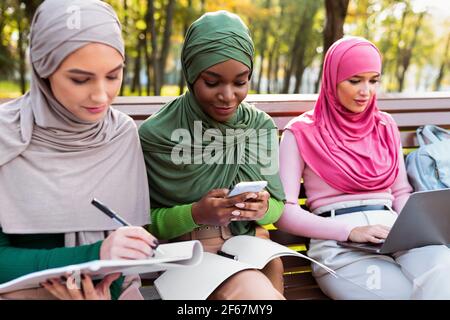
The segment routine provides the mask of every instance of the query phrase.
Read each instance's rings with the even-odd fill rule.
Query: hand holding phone
[[[251,182],[242,182],[237,184],[229,193],[227,189],[215,189],[210,191],[199,200],[192,205],[192,216],[194,221],[198,224],[221,226],[227,226],[231,221],[238,220],[257,220],[263,217],[267,210],[269,194],[268,192],[263,192],[267,185],[267,181],[255,181]],[[248,192],[252,192],[256,194],[257,198],[247,199],[245,195],[239,195]]]
[[[267,181],[253,181],[249,182],[241,182],[235,185],[228,195],[228,197],[232,197],[246,192],[252,192],[257,193],[263,190],[267,185]]]

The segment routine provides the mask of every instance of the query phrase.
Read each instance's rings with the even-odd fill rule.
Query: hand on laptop
[[[387,236],[390,230],[390,228],[386,226],[377,224],[379,225],[373,225],[357,227],[353,228],[349,234],[348,241],[364,243],[365,242],[382,243]]]

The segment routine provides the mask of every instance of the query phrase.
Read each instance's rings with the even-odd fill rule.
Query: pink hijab
[[[359,73],[370,72],[376,72],[381,73],[381,56],[375,45],[365,39],[352,37],[338,40],[329,49],[325,57],[321,89],[314,109],[294,119],[286,126],[295,136],[302,157],[310,168],[331,186],[346,193],[361,193],[388,189],[392,185],[398,175],[400,139],[398,129],[393,119],[387,114],[378,110],[375,94],[371,99],[366,109],[360,113],[354,113],[348,110],[339,102],[337,94],[337,84]]]

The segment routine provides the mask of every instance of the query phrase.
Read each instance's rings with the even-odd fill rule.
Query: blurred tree
[[[238,14],[249,26],[255,45],[255,66],[251,86],[257,93],[304,92],[316,92],[319,84],[323,57],[330,44],[345,34],[365,37],[377,45],[383,57],[383,89],[389,91],[408,90],[415,84],[417,90],[438,90],[447,85],[449,62],[449,35],[435,30],[449,30],[444,26],[438,26],[425,10],[420,11],[415,0],[405,0],[222,0],[104,0],[114,7],[122,24],[126,50],[124,78],[120,94],[148,94],[160,95],[162,86],[173,85],[182,93],[185,85],[179,60],[186,28],[205,11],[227,10]],[[32,16],[42,0],[5,0],[0,2],[0,79],[14,79],[25,90],[27,77],[26,50]]]
[[[147,0],[147,11],[145,19],[146,25],[146,37],[150,37],[151,49],[151,55],[147,58],[148,64],[147,68],[148,80],[150,82],[151,75],[150,70],[150,66],[154,67],[153,68],[153,91],[155,95],[159,95],[160,90],[162,85],[161,73],[160,73],[157,65],[158,53],[158,37],[156,29],[155,11],[154,0]]]
[[[299,93],[300,91],[301,83],[304,70],[312,61],[312,55],[315,55],[315,50],[311,37],[313,33],[313,27],[314,19],[319,8],[322,4],[321,1],[306,1],[303,8],[303,13],[301,17],[300,23],[298,23],[298,29],[293,43],[290,62],[285,74],[282,93],[288,93],[289,91],[291,77],[294,72],[295,78],[294,93]],[[307,58],[306,54],[307,52],[311,54]]]
[[[7,10],[12,5],[10,0],[0,2],[0,79],[5,80],[12,76],[15,66],[14,60],[12,51],[10,37],[11,39],[11,10]]]
[[[450,42],[450,32],[447,37],[447,39],[443,56],[441,64],[439,70],[439,72],[434,85],[434,90],[438,92],[441,88],[441,84],[443,79],[445,75],[446,68],[450,68],[450,56],[449,52]]]
[[[187,0],[187,6],[183,12],[182,17],[183,23],[182,21],[183,26],[182,31],[182,36],[184,40],[184,38],[187,32],[187,30],[189,26],[193,21],[194,11],[193,4],[192,0]],[[180,68],[179,80],[178,84],[179,90],[179,94],[182,94],[184,90],[185,85],[185,81],[184,74],[182,68]]]
[[[402,39],[399,43],[397,55],[397,64],[396,75],[398,83],[397,91],[402,92],[404,85],[404,81],[406,72],[410,65],[411,61],[412,53],[416,46],[418,37],[419,31],[422,25],[422,20],[426,13],[425,11],[421,11],[413,23],[414,26],[412,34],[408,32],[403,33],[403,31],[410,31],[410,29],[405,29],[406,21],[408,17],[412,12],[408,6],[405,7],[402,18],[401,27],[399,30],[399,39]]]
[[[21,92],[23,95],[26,91],[26,49],[28,45],[28,37],[30,33],[30,28],[33,17],[36,10],[39,5],[42,1],[40,0],[30,0],[26,1],[18,1],[19,5],[15,13],[16,20],[18,32],[18,42],[19,66],[20,84]]]
[[[261,35],[260,38],[259,45],[257,49],[258,54],[260,58],[260,63],[259,70],[257,74],[258,75],[256,87],[256,92],[260,94],[261,88],[261,82],[263,73],[266,51],[269,35],[270,22],[268,13],[272,4],[272,0],[265,0],[263,6],[264,14],[261,18],[259,29]]]
[[[27,88],[26,83],[26,77],[27,73],[26,66],[27,64],[26,49],[28,45],[28,40],[30,25],[35,11],[37,7],[42,1],[34,0],[25,1],[13,0],[6,0],[1,2],[0,7],[0,70],[1,78],[9,78],[13,76],[16,70],[19,77],[20,93],[25,93]]]
[[[362,36],[375,43],[381,52],[383,61],[382,84],[386,91],[398,91],[400,86],[402,91],[405,86],[412,87],[412,79],[416,78],[416,90],[431,89],[430,77],[434,77],[434,70],[439,68],[435,65],[438,41],[436,35],[434,21],[424,18],[427,13],[422,8],[412,5],[415,3],[408,0],[355,0],[350,3],[345,28],[346,34]],[[405,84],[408,79],[409,83]]]
[[[129,18],[128,9],[128,0],[122,0],[123,11],[122,26],[122,32],[124,35],[129,34],[128,29]],[[124,95],[125,86],[127,82],[128,66],[128,62],[129,58],[128,51],[127,41],[123,41],[125,42],[125,64],[123,72],[123,81],[121,86],[119,95]],[[119,12],[120,11],[116,10],[118,14],[119,16]]]
[[[165,15],[165,20],[161,51],[159,56],[157,72],[159,72],[159,78],[162,79],[164,78],[164,74],[170,49],[171,41],[173,18],[175,6],[175,0],[169,0],[166,6]],[[159,95],[161,87],[159,87],[158,90],[155,90],[155,94]]]
[[[325,0],[326,16],[326,21],[324,30],[323,35],[323,47],[322,64],[315,86],[315,92],[317,92],[319,87],[323,66],[323,60],[326,53],[329,47],[337,40],[343,37],[344,33],[343,27],[347,13],[349,2],[349,0]]]
[[[275,66],[278,55],[277,55],[279,44],[279,39],[274,36],[274,30],[277,30],[281,28],[282,20],[277,18],[276,13],[276,9],[272,9],[272,13],[270,15],[269,24],[269,28],[268,33],[272,36],[268,36],[268,54],[267,61],[268,59],[268,64],[266,72],[267,85],[266,90],[269,95],[272,91],[272,77],[276,79],[277,77],[274,70]],[[279,17],[284,13],[284,3],[285,2],[281,1],[279,7]],[[277,19],[273,19],[274,16]]]
[[[151,54],[149,62],[153,68],[153,86],[155,95],[160,95],[164,79],[165,68],[170,49],[172,30],[173,26],[172,25],[175,6],[175,0],[168,0],[164,8],[164,3],[160,3],[161,7],[158,13],[159,21],[156,20],[156,13],[154,0],[147,0],[147,6],[146,23],[147,27],[146,32],[146,37],[149,36],[151,40]]]
[[[27,36],[29,33],[25,25],[27,21],[25,17],[24,6],[22,2],[15,11],[16,24],[18,31],[18,41],[17,46],[19,57],[19,73],[20,77],[19,81],[21,92],[23,95],[26,90],[26,63],[25,59],[26,43]]]

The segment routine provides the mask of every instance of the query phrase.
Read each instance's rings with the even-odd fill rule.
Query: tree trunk
[[[304,71],[307,65],[305,59],[306,47],[308,46],[310,38],[312,31],[314,18],[319,8],[318,2],[314,1],[315,2],[309,1],[306,5],[302,20],[300,24],[299,31],[300,37],[299,42],[299,46],[296,55],[297,62],[296,65],[295,78],[296,80],[294,88],[294,93],[300,93],[301,84]]]
[[[326,23],[324,31],[324,47],[323,52],[325,53],[334,42],[343,37],[344,34],[343,29],[344,24],[347,13],[349,2],[349,0],[325,0],[326,10]]]
[[[325,55],[330,46],[337,40],[343,37],[343,27],[347,13],[349,2],[349,0],[325,0],[326,14],[326,21],[323,36],[323,47],[321,68],[319,73],[318,78],[315,84],[315,92],[318,92],[319,84],[321,79],[323,67],[323,63]]]
[[[131,92],[135,93],[137,89],[138,92],[139,97],[140,96],[142,92],[141,87],[140,77],[141,63],[141,46],[142,42],[139,38],[137,44],[137,55],[135,59],[134,71],[133,76],[133,80],[131,86]]]
[[[407,53],[407,45],[406,40],[402,42],[403,38],[403,32],[405,29],[405,24],[408,13],[410,13],[409,9],[408,4],[407,4],[403,12],[400,27],[397,31],[397,44],[398,42],[397,51],[397,55],[396,53],[397,58],[396,60],[397,64],[395,70],[395,76],[397,80],[397,89],[398,91],[398,87],[402,86],[400,79],[402,76],[402,72],[403,60],[404,60]],[[401,47],[399,44],[403,42],[404,43]]]
[[[290,87],[290,83],[293,72],[296,78],[296,82],[294,86],[294,92],[298,92],[300,88],[301,80],[302,75],[305,67],[304,59],[305,51],[308,39],[311,32],[312,25],[315,14],[318,9],[317,2],[307,1],[305,4],[302,15],[296,34],[292,51],[291,59],[284,79],[283,88],[283,93],[288,93]]]
[[[449,55],[450,37],[450,33],[449,33],[446,44],[442,62],[440,67],[438,77],[437,77],[435,82],[434,89],[435,91],[439,91],[441,87],[441,83],[444,77],[446,65],[447,67],[449,63]]]
[[[160,95],[161,87],[164,83],[164,77],[165,67],[170,48],[171,41],[172,28],[175,5],[175,0],[169,0],[169,1],[166,7],[166,15],[164,31],[163,38],[161,53],[159,57],[159,62],[158,60],[159,68],[158,66],[159,77],[161,84],[158,89],[155,93],[155,95]]]
[[[286,64],[285,69],[283,84],[282,93],[289,93],[290,83],[293,72],[296,70],[297,62],[297,57],[301,41],[301,35],[304,30],[302,30],[303,25],[302,21],[300,21],[294,40],[292,47],[291,52],[289,59],[291,60]],[[307,3],[303,9],[302,19],[305,15],[307,10]]]
[[[271,89],[272,73],[272,69],[274,64],[275,50],[277,50],[277,46],[278,46],[277,40],[276,39],[272,47],[272,48],[269,52],[268,60],[267,77],[267,85],[266,89],[267,93],[271,94]]]
[[[402,61],[400,77],[398,79],[398,90],[399,92],[403,91],[404,85],[405,76],[406,72],[410,65],[413,50],[416,45],[417,40],[419,31],[421,27],[422,20],[426,12],[425,11],[420,13],[414,30],[413,38],[410,45],[406,49],[404,54],[402,58]]]
[[[154,0],[147,0],[147,14],[146,18],[147,28],[150,28],[150,32],[151,46],[152,50],[150,58],[150,63],[152,67],[153,73],[153,89],[154,95],[159,95],[160,91],[161,84],[161,80],[159,77],[160,73],[158,69],[160,67],[157,61],[158,45],[157,41],[157,37],[154,14],[155,15]]]
[[[257,94],[260,94],[261,92],[261,87],[262,75],[264,68],[264,53],[260,54],[260,64],[257,78],[256,83],[256,87],[255,89]]]
[[[19,7],[21,3],[25,4],[25,11],[26,17],[29,22],[29,25],[31,25],[31,22],[33,18],[35,12],[37,8],[43,1],[44,0],[30,0],[26,1],[19,1]]]
[[[180,95],[183,93],[185,85],[185,80],[184,75],[183,68],[181,68],[179,77],[179,81],[178,85],[179,89],[179,93]],[[185,19],[183,29],[183,38],[186,36],[187,30],[191,22],[192,18],[190,14],[189,14],[185,16]],[[192,9],[192,0],[188,0],[188,11],[191,7]],[[178,58],[181,59],[181,57]]]
[[[275,35],[274,43],[270,51],[269,56],[269,64],[267,72],[268,76],[267,92],[270,93],[275,92],[279,92],[278,85],[279,56],[280,39]],[[286,4],[283,0],[279,2],[280,8],[280,12],[277,25],[275,30],[282,30],[284,13],[285,13]]]
[[[297,56],[299,49],[301,37],[301,32],[305,32],[299,28],[297,31],[291,52],[290,61],[287,65],[285,69],[285,73],[284,77],[282,93],[289,93],[290,83],[291,77],[296,67],[297,61]]]
[[[261,90],[261,84],[262,76],[264,68],[264,61],[265,53],[267,45],[267,37],[269,29],[269,25],[270,21],[265,20],[261,29],[261,38],[259,50],[260,60],[260,65],[256,87],[256,92],[259,94]],[[271,6],[271,0],[266,0],[264,7],[265,9],[269,9]]]
[[[275,51],[275,57],[274,62],[275,60],[273,72],[274,76],[274,88],[276,93],[279,93],[280,91],[279,81],[278,76],[278,72],[280,68],[280,57],[279,50]]]
[[[295,73],[296,82],[295,83],[294,89],[294,93],[300,93],[302,79],[305,68],[305,66],[299,64]]]
[[[201,0],[200,3],[201,1],[201,6],[200,8],[201,14],[205,13],[206,9],[206,0]]]
[[[127,50],[125,50],[125,66],[123,70],[123,78],[121,86],[119,95],[122,96],[124,95],[124,91],[126,84],[127,80],[128,66],[127,68],[128,60]],[[128,5],[127,0],[123,0],[124,16],[124,22],[122,27],[123,27],[125,35],[127,33],[128,23]]]
[[[18,40],[19,62],[19,72],[20,80],[19,78],[21,93],[25,95],[26,89],[26,76],[25,47],[25,43],[26,35],[23,33],[25,32],[23,26],[23,17],[22,10],[19,8],[17,9],[21,12],[17,15],[18,36]]]
[[[5,14],[6,8],[6,3],[2,2],[0,4],[0,15],[1,13],[0,20],[0,45],[2,45],[3,41],[3,30],[6,24],[6,18]]]
[[[148,32],[143,32],[143,40],[142,38],[143,44],[145,64],[145,72],[147,80],[146,87],[146,95],[149,96],[151,95],[151,71],[150,73],[151,67],[151,58],[149,52],[148,39],[147,41]]]

